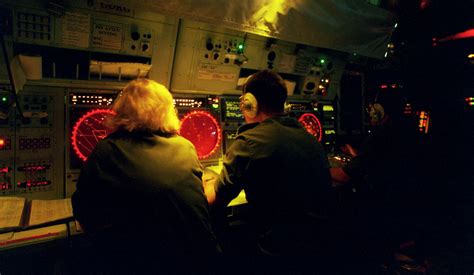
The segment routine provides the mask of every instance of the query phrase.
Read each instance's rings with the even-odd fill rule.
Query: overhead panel
[[[239,75],[241,62],[245,62],[239,52],[238,46],[242,44],[244,39],[244,33],[233,31],[216,31],[211,29],[216,29],[201,23],[189,21],[183,21],[180,28],[175,61],[173,68],[173,77],[171,89],[175,91],[209,91],[213,92],[232,91],[235,89]]]

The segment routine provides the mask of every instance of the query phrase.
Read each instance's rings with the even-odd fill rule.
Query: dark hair
[[[244,84],[243,89],[244,93],[249,92],[254,95],[258,102],[258,109],[263,112],[268,113],[282,113],[284,110],[284,104],[287,98],[287,91],[285,83],[283,79],[280,75],[275,72],[268,70],[264,70],[254,74],[250,76],[246,83]]]

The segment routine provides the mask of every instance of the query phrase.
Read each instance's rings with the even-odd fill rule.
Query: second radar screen
[[[116,114],[112,111],[107,109],[96,109],[88,112],[78,119],[74,126],[72,131],[71,144],[76,156],[85,161],[100,140],[104,138],[109,134],[105,125],[104,126],[104,122],[107,117]]]
[[[203,111],[192,111],[184,116],[181,121],[180,135],[191,141],[194,145],[197,151],[198,156],[200,160],[206,159],[215,153],[218,148],[219,148],[222,137],[221,130],[218,122],[209,112]]]

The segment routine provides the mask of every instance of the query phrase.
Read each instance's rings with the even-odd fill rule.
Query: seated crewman
[[[209,181],[205,186],[207,198],[212,208],[223,208],[244,189],[251,211],[251,224],[253,231],[247,253],[259,253],[269,255],[281,255],[320,254],[324,248],[327,213],[331,196],[331,183],[328,160],[321,144],[295,119],[284,115],[284,106],[287,96],[287,90],[283,79],[274,71],[264,70],[251,75],[244,85],[241,100],[241,110],[245,118],[246,124],[239,128],[236,139],[230,147],[223,161],[223,168],[216,182]]]

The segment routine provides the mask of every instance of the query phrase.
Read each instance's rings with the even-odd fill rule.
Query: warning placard
[[[92,46],[95,48],[113,50],[121,50],[122,48],[123,33],[123,29],[121,25],[112,24],[108,23],[99,23],[95,22],[93,26],[92,42]]]

